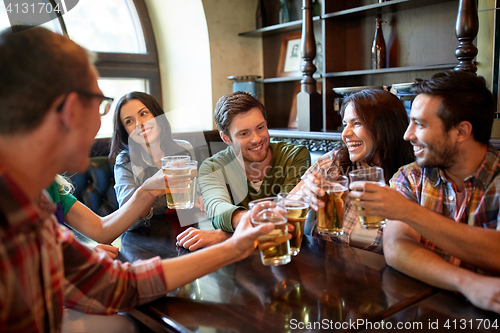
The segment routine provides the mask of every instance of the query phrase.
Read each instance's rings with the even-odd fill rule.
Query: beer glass
[[[291,254],[295,256],[299,254],[304,232],[304,226],[309,210],[310,199],[306,197],[301,193],[290,194],[288,193],[278,193],[278,205],[282,208],[286,210],[286,215],[288,223],[294,225],[294,230],[292,233],[292,239],[290,240]]]
[[[167,207],[171,209],[189,209],[194,207],[196,187],[197,169],[197,161],[191,161],[189,156],[169,156],[161,159],[163,172],[165,176],[167,204]]]
[[[254,227],[264,223],[273,223],[275,227],[269,234],[260,236],[258,239],[258,247],[263,265],[268,266],[275,266],[287,264],[291,261],[286,213],[283,209],[276,205],[276,198],[266,198],[250,202],[249,206],[251,214],[251,220]]]
[[[380,186],[385,186],[385,181],[384,176],[383,169],[379,167],[369,167],[350,172],[349,175],[351,182],[353,190],[356,191],[355,183],[360,181],[374,183]],[[375,216],[359,216],[359,220],[363,229],[380,229],[385,227],[385,219]],[[358,207],[358,210],[365,210],[362,207]],[[355,199],[359,201],[361,199]]]
[[[316,228],[319,233],[333,234],[340,237],[343,233],[343,225],[344,203],[346,195],[344,195],[348,189],[348,179],[346,176],[335,174],[331,174],[331,169],[327,169],[321,180],[320,186],[324,190],[325,194],[323,197],[319,197],[320,200],[324,202],[324,207],[318,209],[318,220]]]

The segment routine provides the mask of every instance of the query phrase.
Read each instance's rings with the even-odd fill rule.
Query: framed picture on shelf
[[[300,68],[302,60],[300,48],[301,40],[301,32],[292,33],[283,35],[281,45],[277,73],[277,77],[298,76],[302,75]]]

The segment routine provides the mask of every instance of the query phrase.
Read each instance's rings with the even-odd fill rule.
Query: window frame
[[[95,65],[99,73],[101,78],[143,78],[149,80],[149,92],[162,106],[161,82],[157,49],[153,29],[147,8],[144,0],[132,0],[138,15],[144,37],[147,53],[143,54],[104,52],[93,52],[98,56]],[[57,12],[57,18],[61,26],[64,35],[68,36],[67,29],[64,20],[63,15]],[[54,6],[56,5],[56,0],[47,0]]]

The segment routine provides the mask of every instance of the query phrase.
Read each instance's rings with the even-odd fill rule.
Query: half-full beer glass
[[[167,207],[171,209],[189,209],[194,207],[196,187],[197,169],[197,161],[191,161],[189,156],[170,156],[162,158],[162,167],[165,178],[166,187]]]
[[[348,177],[341,175],[328,173],[328,169],[321,180],[321,188],[325,191],[325,196],[318,198],[324,202],[324,207],[318,209],[318,216],[317,231],[320,233],[332,234],[338,236],[343,235],[343,218],[346,194],[348,187]]]
[[[357,182],[368,182],[376,184],[380,186],[385,186],[385,181],[384,176],[383,169],[379,167],[371,167],[367,168],[363,168],[349,173],[350,181],[351,179],[352,188],[355,192],[357,190],[355,184]],[[385,219],[377,216],[359,216],[359,220],[363,229],[380,229],[385,227]],[[358,206],[358,210],[364,210],[364,208]]]
[[[268,266],[274,266],[283,265],[289,263],[291,259],[290,252],[290,246],[288,236],[288,230],[286,212],[280,207],[276,205],[276,200],[264,200],[260,199],[249,203],[252,224],[255,226],[265,223],[273,223],[275,227],[269,234],[260,236],[258,239],[258,247],[263,265]]]
[[[286,210],[286,215],[288,223],[293,225],[295,227],[292,233],[292,239],[290,240],[291,254],[295,256],[299,253],[303,237],[305,221],[309,210],[310,199],[299,193],[292,194],[288,193],[280,193],[278,196],[278,205]]]

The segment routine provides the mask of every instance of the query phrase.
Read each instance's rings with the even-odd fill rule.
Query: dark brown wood
[[[438,72],[454,68],[458,63],[453,51],[457,46],[455,30],[459,0],[393,0],[380,3],[373,0],[336,0],[322,2],[324,14],[319,21],[313,22],[316,40],[322,43],[323,69],[322,73],[315,72],[313,78],[322,80],[323,88],[322,93],[321,130],[325,131],[338,130],[341,123],[340,115],[333,108],[336,96],[332,89],[338,87],[391,85],[395,83],[411,82],[418,78],[426,79]],[[291,22],[281,25],[275,25],[262,29],[245,32],[244,36],[262,36],[264,63],[264,84],[267,102],[275,97],[272,93],[277,90],[276,85],[287,85],[292,91],[294,86],[284,82],[295,78],[276,78],[275,73],[278,63],[280,46],[283,34],[299,30],[299,22]],[[391,68],[375,71],[371,70],[371,47],[373,35],[373,21],[378,13],[382,13],[384,19],[389,23],[382,28],[386,39]],[[281,94],[272,104],[278,108],[268,108],[269,113],[276,112],[278,120],[287,115],[290,101],[280,98],[288,94]],[[284,127],[284,124],[268,122],[270,128]],[[312,111],[309,107],[309,98],[306,98],[306,113]],[[297,4],[304,0],[294,0],[289,3]],[[311,119],[306,117],[305,124]]]
[[[316,81],[313,76],[317,69],[313,62],[316,55],[316,43],[314,33],[314,28],[312,18],[312,13],[313,9],[312,0],[303,0],[303,14],[302,37],[301,46],[303,63],[301,67],[303,78],[301,81],[301,91],[297,96],[297,107],[298,129],[301,131],[320,131],[322,128],[322,99],[316,88]]]
[[[476,0],[460,0],[457,16],[455,29],[457,38],[459,42],[459,46],[455,49],[455,55],[459,62],[455,69],[469,72],[476,73],[477,69],[472,60],[476,57],[478,51],[477,47],[472,43],[478,34],[479,26],[479,22],[477,5]]]
[[[136,309],[164,327],[174,323],[178,331],[183,331],[182,327],[194,331],[206,327],[222,332],[286,332],[290,330],[290,320],[294,318],[297,322],[326,320],[334,323],[360,319],[373,320],[373,318],[385,317],[433,294],[434,288],[389,268],[381,255],[306,236],[303,242],[301,252],[287,265],[276,267],[266,267],[262,265],[258,251],[254,251],[247,259],[227,266],[167,294],[166,297]],[[162,258],[178,257],[190,251],[175,246],[175,236],[189,226],[181,227],[175,214],[152,218],[150,227],[143,227],[122,236],[119,259],[133,261],[158,255]],[[186,216],[190,211],[177,211]]]
[[[386,328],[392,327],[392,330],[399,331],[418,332],[498,332],[500,325],[500,315],[496,314],[492,312],[484,311],[474,306],[462,297],[450,292],[442,291],[411,306],[404,309],[389,317],[384,319],[384,323]],[[365,333],[382,331],[371,325],[359,332]],[[396,328],[399,322],[403,324],[402,328],[398,330]]]

